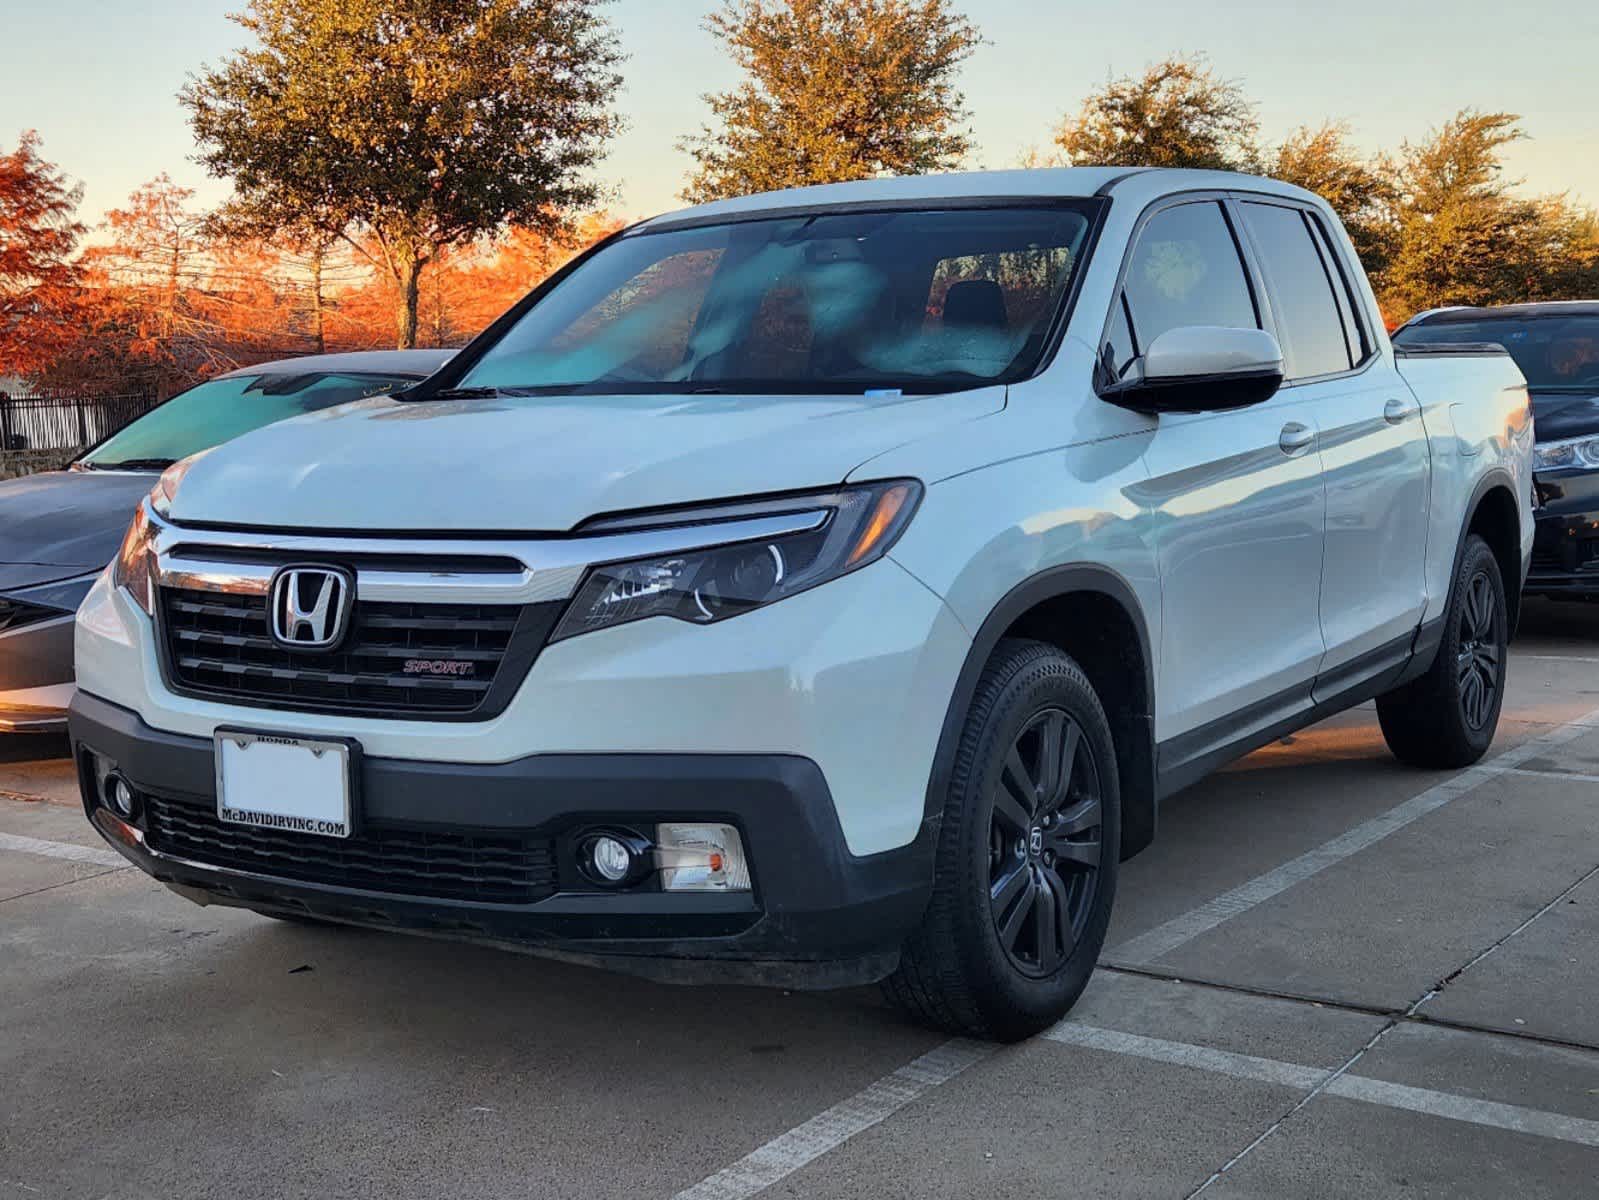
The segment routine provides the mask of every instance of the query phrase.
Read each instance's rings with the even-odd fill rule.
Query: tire
[[[887,996],[913,1019],[951,1032],[1008,1041],[1030,1036],[1058,1021],[1078,999],[1098,960],[1113,904],[1119,859],[1120,823],[1119,783],[1109,723],[1088,679],[1072,658],[1044,642],[1002,639],[981,676],[961,734],[936,850],[933,894],[921,926],[904,945],[900,965],[883,984]],[[1047,767],[1050,746],[1066,769]]]
[[[1492,744],[1502,706],[1508,654],[1508,607],[1498,562],[1484,540],[1469,534],[1451,589],[1442,638],[1432,665],[1423,676],[1378,698],[1377,707],[1380,725],[1389,749],[1405,764],[1430,768],[1461,768],[1477,762]]]

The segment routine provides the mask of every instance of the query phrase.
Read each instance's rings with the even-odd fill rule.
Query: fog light
[[[673,823],[657,825],[656,862],[661,872],[661,884],[664,891],[749,891],[751,886],[749,866],[738,831],[730,825]]]
[[[596,875],[605,882],[620,883],[631,873],[634,864],[632,851],[624,843],[610,836],[601,836],[593,842],[590,851],[590,861]]]
[[[107,776],[104,785],[103,793],[108,806],[123,818],[131,819],[136,815],[139,805],[138,795],[126,778],[114,773]]]

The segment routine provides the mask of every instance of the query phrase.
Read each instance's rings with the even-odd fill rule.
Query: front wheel
[[[1390,750],[1403,762],[1421,767],[1456,768],[1472,765],[1484,755],[1494,738],[1503,701],[1508,655],[1508,607],[1498,562],[1486,542],[1476,535],[1468,536],[1445,611],[1443,636],[1430,670],[1412,682],[1378,698],[1377,707],[1380,725]]]
[[[1102,947],[1114,896],[1119,858],[1119,785],[1109,724],[1092,686],[1073,659],[1045,643],[1008,639],[998,645],[979,682],[959,744],[939,837],[933,896],[921,927],[903,949],[901,964],[884,985],[890,998],[916,1019],[954,1032],[1013,1041],[1049,1027],[1067,1012],[1086,986]]]

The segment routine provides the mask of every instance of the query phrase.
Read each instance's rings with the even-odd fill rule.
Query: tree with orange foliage
[[[459,346],[471,339],[572,257],[625,226],[623,220],[605,212],[582,216],[555,233],[515,225],[497,237],[446,252],[434,262],[419,288],[417,343],[426,346]],[[335,317],[329,343],[341,348],[374,348],[389,343],[396,295],[394,282],[383,272],[374,272],[360,284],[338,293],[329,306]]]
[[[601,212],[583,216],[556,234],[516,226],[481,251],[473,260],[459,268],[460,284],[454,289],[455,303],[454,319],[459,327],[478,333],[559,268],[591,246],[625,227],[626,222],[613,214]]]
[[[132,192],[125,206],[108,211],[105,228],[110,240],[85,253],[83,319],[87,328],[83,344],[52,368],[58,382],[95,386],[145,386],[165,395],[197,379],[239,365],[314,351],[314,317],[308,329],[304,285],[292,254],[263,241],[222,237],[212,221],[192,205],[193,193],[161,175]]]
[[[75,217],[83,188],[68,185],[59,169],[39,156],[40,137],[33,131],[25,131],[15,152],[0,155],[0,374],[32,376],[41,372],[78,336],[74,316],[81,271],[73,256],[86,229]]]
[[[102,275],[104,320],[120,332],[128,359],[151,368],[159,391],[169,392],[175,384],[233,364],[219,350],[219,329],[194,301],[193,291],[205,274],[204,215],[192,209],[193,190],[178,186],[164,172],[130,194],[126,207],[108,210],[106,222],[110,243],[92,248],[85,258]]]

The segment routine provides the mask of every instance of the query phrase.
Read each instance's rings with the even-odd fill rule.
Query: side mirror
[[[1283,382],[1283,355],[1275,336],[1263,330],[1189,325],[1169,330],[1154,339],[1128,378],[1101,388],[1100,396],[1107,401],[1142,412],[1197,412],[1235,409],[1263,402],[1275,394]]]

